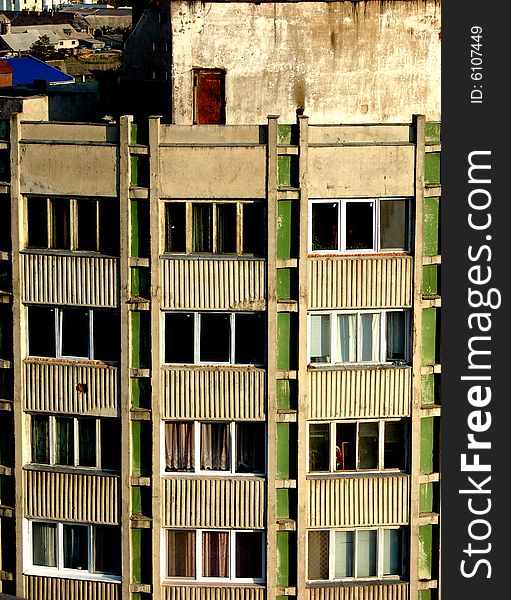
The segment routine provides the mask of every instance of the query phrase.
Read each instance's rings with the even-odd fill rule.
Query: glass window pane
[[[340,423],[336,425],[336,470],[356,470],[356,423]]]
[[[204,531],[202,535],[202,573],[204,577],[221,577],[225,578],[229,577],[229,532],[208,532]]]
[[[311,363],[316,362],[331,362],[330,347],[330,315],[310,315],[310,359]]]
[[[165,203],[165,252],[179,252],[181,253],[186,251],[186,204],[182,202],[178,203]]]
[[[362,313],[360,316],[361,325],[360,332],[361,337],[360,344],[360,360],[374,362],[380,360],[380,314],[376,313]]]
[[[235,313],[235,364],[254,364],[261,365],[264,363],[265,341],[266,338],[265,333],[266,322],[264,313],[260,312],[251,314]]]
[[[311,424],[309,427],[309,469],[311,472],[324,471],[329,471],[330,466],[330,428],[328,424]]]
[[[89,310],[77,309],[66,309],[61,309],[61,355],[67,357],[90,358],[89,341],[90,314]]]
[[[63,525],[63,532],[64,556],[63,558],[64,568],[84,570],[88,570],[88,530],[87,526],[71,525]]]
[[[118,201],[114,199],[99,200],[99,251],[108,255],[119,256],[120,232],[119,207]]]
[[[243,203],[243,248],[242,250],[244,254],[252,254],[258,256],[263,256],[265,239],[264,206],[260,201],[255,203]]]
[[[77,200],[77,228],[78,230],[77,249],[85,251],[97,251],[97,202],[92,200]]]
[[[262,568],[262,550],[263,536],[262,532],[236,532],[235,546],[236,570],[235,578],[241,578],[260,579],[263,577]]]
[[[394,422],[385,422],[384,447],[384,468],[394,468],[404,470],[405,466],[406,448],[405,444],[404,425],[404,421],[398,421]]]
[[[374,231],[373,212],[374,202],[346,202],[346,221],[345,225],[346,231],[346,250],[359,250],[374,249]]]
[[[398,250],[405,250],[408,246],[408,208],[406,200],[382,200],[380,203],[380,245],[381,249],[389,250],[393,249]]]
[[[387,360],[406,360],[406,333],[405,329],[406,319],[404,311],[397,311],[395,312],[387,312],[386,315],[387,322],[386,333],[387,337],[386,341],[387,349]]]
[[[27,207],[28,235],[27,246],[30,248],[48,248],[48,225],[47,216],[48,204],[46,198],[29,198],[27,201]]]
[[[235,470],[239,473],[264,473],[265,469],[265,456],[264,447],[261,443],[265,436],[265,427],[264,423],[236,423],[236,459]]]
[[[230,470],[231,449],[230,438],[230,428],[228,423],[201,423],[201,470],[226,471]]]
[[[44,307],[33,306],[27,309],[28,317],[28,350],[30,356],[52,357],[56,357],[55,330],[55,309]]]
[[[66,465],[70,466],[74,465],[74,419],[65,417],[55,417],[56,425],[55,461],[59,465]]]
[[[339,251],[338,226],[338,219],[339,203],[336,202],[332,203],[312,203],[312,251],[329,250]]]
[[[212,252],[212,205],[207,203],[195,203],[192,205],[193,225],[193,243],[192,252]]]
[[[354,532],[350,531],[337,531],[335,534],[335,578],[340,578],[353,577],[353,542]]]
[[[236,240],[237,236],[236,219],[237,208],[235,203],[229,204],[216,204],[216,253],[236,253]]]
[[[57,525],[54,523],[47,523],[33,522],[32,528],[33,564],[38,566],[53,567],[57,567]]]
[[[69,199],[50,200],[51,212],[51,222],[52,226],[51,233],[51,248],[56,249],[70,249],[71,245],[70,238],[71,238],[70,225],[70,203]]]
[[[358,530],[356,534],[357,551],[357,571],[356,575],[358,578],[376,576],[377,530]]]
[[[167,313],[165,316],[165,363],[194,364],[194,317],[193,313]]]
[[[338,358],[339,362],[357,362],[357,314],[349,314],[347,315],[338,315],[339,354]]]
[[[385,529],[383,532],[383,563],[382,567],[383,571],[383,575],[399,575],[401,572],[401,531],[398,529]]]
[[[79,450],[78,455],[78,466],[96,467],[96,418],[84,419],[80,418],[78,422]],[[111,440],[104,440],[108,443],[111,443]]]
[[[31,419],[32,455],[32,463],[49,464],[49,416],[32,415]]]
[[[165,471],[194,471],[194,426],[192,422],[167,422],[165,425]]]
[[[116,361],[120,360],[120,316],[118,311],[114,310],[93,310],[93,333],[94,359],[104,361]]]
[[[168,559],[167,566],[167,577],[195,577],[195,531],[175,531],[169,530],[167,533],[167,555]]]
[[[119,527],[110,526],[96,525],[93,530],[94,571],[119,575],[121,574],[121,536]]]
[[[200,315],[200,362],[223,363],[229,363],[231,358],[230,347],[231,341],[230,314],[226,313],[213,313],[207,314],[205,313]]]
[[[329,531],[309,531],[308,536],[308,580],[323,580],[329,578]]]
[[[376,422],[361,422],[359,425],[359,469],[378,469],[378,432],[379,424]]]
[[[105,418],[100,420],[101,438],[101,466],[102,470],[108,470],[119,471],[121,466],[121,449],[120,420],[115,418]]]

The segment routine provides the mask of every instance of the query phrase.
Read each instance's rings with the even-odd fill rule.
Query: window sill
[[[91,467],[90,468],[77,466],[51,465],[35,463],[28,463],[23,466],[23,471],[35,471],[42,472],[61,473],[87,475],[94,475],[100,477],[120,477],[120,471],[107,471],[98,469]]]
[[[200,369],[220,371],[221,370],[232,370],[255,371],[265,370],[265,365],[251,365],[220,363],[202,363],[198,364],[190,363],[163,363],[162,368],[166,370],[189,369],[200,370]]]
[[[198,587],[217,588],[221,587],[230,588],[247,588],[264,589],[266,585],[265,581],[257,582],[249,582],[242,580],[230,580],[218,578],[218,581],[213,581],[210,579],[205,580],[193,579],[162,579],[162,586],[175,586],[179,585],[181,587]]]
[[[46,568],[42,567],[29,567],[22,572],[26,576],[40,576],[63,579],[73,579],[87,581],[111,583],[122,583],[122,577],[115,575],[106,575],[95,573],[84,572],[79,570],[69,570],[65,571],[50,567]]]
[[[387,478],[393,476],[409,478],[410,474],[406,471],[396,469],[394,470],[389,469],[384,471],[371,470],[363,471],[348,471],[326,472],[311,472],[306,474],[307,480],[342,479],[355,478]]]
[[[74,257],[97,258],[103,258],[115,260],[119,260],[119,255],[109,255],[93,251],[85,251],[65,249],[25,248],[20,250],[20,254],[31,255],[67,256]]]
[[[308,371],[325,370],[337,370],[341,371],[360,370],[374,370],[402,368],[411,368],[411,364],[404,360],[403,363],[398,362],[392,363],[340,363],[336,364],[328,363],[309,363],[307,367]]]
[[[223,254],[219,253],[195,253],[191,254],[181,253],[175,253],[169,252],[167,253],[160,254],[159,258],[163,260],[177,259],[182,260],[201,260],[205,259],[212,260],[225,260],[238,261],[242,260],[253,261],[266,261],[265,257],[251,254],[241,254],[241,255],[233,253],[232,254],[228,253]]]
[[[42,363],[74,366],[78,365],[85,366],[95,366],[102,367],[119,368],[120,363],[116,361],[111,361],[107,362],[103,361],[78,358],[77,359],[65,358],[47,357],[27,356],[22,361],[26,363],[35,363],[42,364]]]
[[[406,584],[409,582],[400,576],[390,576],[387,578],[376,577],[370,578],[350,579],[328,580],[312,580],[306,582],[306,589],[324,588],[347,587],[365,586],[369,584],[373,585],[377,584],[380,585],[401,583]]]
[[[364,252],[358,252],[354,251],[350,252],[339,252],[324,250],[326,251],[314,251],[308,250],[308,258],[342,258],[346,259],[355,258],[370,258],[379,257],[383,258],[392,257],[410,257],[412,256],[410,252],[406,250],[386,251],[374,251],[368,250]]]
[[[237,473],[212,471],[194,472],[172,471],[165,471],[160,474],[162,478],[192,479],[197,480],[211,479],[226,480],[226,479],[233,480],[247,480],[245,479],[265,481],[267,476],[265,474]]]

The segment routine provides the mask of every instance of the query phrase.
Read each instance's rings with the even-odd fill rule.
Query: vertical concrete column
[[[298,367],[298,403],[297,426],[298,451],[297,464],[297,564],[297,600],[306,600],[306,534],[309,515],[308,493],[306,476],[307,466],[307,422],[308,400],[307,349],[307,315],[308,293],[308,116],[298,116],[299,142],[299,227],[298,250]]]
[[[122,116],[120,120],[119,137],[119,198],[120,220],[120,262],[119,267],[120,279],[119,286],[120,296],[119,300],[121,329],[121,361],[119,377],[120,385],[119,396],[122,440],[121,445],[122,454],[120,491],[121,505],[122,573],[122,600],[130,600],[131,562],[131,531],[130,527],[131,505],[131,424],[130,419],[131,397],[130,367],[131,363],[131,341],[129,305],[127,303],[130,293],[130,270],[129,266],[130,252],[130,232],[131,228],[129,191],[131,178],[131,166],[129,146],[131,134],[132,116]]]
[[[422,380],[421,376],[422,354],[422,300],[424,205],[424,173],[425,151],[425,117],[421,115],[414,115],[413,121],[415,132],[415,155],[414,224],[414,242],[413,253],[414,265],[412,319],[412,396],[411,419],[411,466],[410,515],[410,589],[409,598],[415,600],[418,596],[419,527],[420,463],[421,429],[421,402]]]
[[[266,554],[267,568],[266,575],[268,600],[274,600],[276,596],[277,540],[276,517],[276,487],[277,427],[276,423],[277,409],[276,386],[277,360],[277,295],[276,291],[277,271],[276,260],[277,250],[276,246],[277,236],[277,165],[278,161],[277,152],[277,138],[278,116],[268,116],[267,162],[267,302],[267,478],[266,530],[267,536],[267,549]]]
[[[160,353],[161,319],[160,311],[161,301],[160,266],[160,199],[159,164],[160,117],[149,117],[149,169],[150,237],[151,321],[151,381],[152,453],[152,551],[153,555],[152,568],[152,600],[159,600],[161,595],[160,557],[161,541],[161,517],[162,511],[160,461],[160,444],[161,422],[160,410],[161,396],[160,390],[161,382],[161,357]]]
[[[16,441],[14,452],[15,500],[15,536],[18,541],[23,541],[24,496],[25,492],[22,471],[24,460],[23,449],[25,445],[20,442],[25,439],[25,433],[23,403],[23,382],[22,359],[26,349],[25,328],[20,325],[24,320],[24,311],[21,302],[21,272],[20,250],[24,235],[23,201],[21,193],[20,178],[20,159],[21,113],[11,114],[10,127],[11,215],[11,238],[13,310],[13,371],[14,393],[13,397],[14,421],[14,436]],[[17,548],[15,564],[15,583],[16,595],[24,596],[23,581],[23,543],[13,545]]]

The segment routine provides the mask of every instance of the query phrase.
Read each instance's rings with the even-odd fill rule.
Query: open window
[[[216,69],[193,69],[193,88],[194,124],[225,124],[225,71]]]
[[[364,471],[405,470],[408,450],[405,420],[390,420],[370,421],[362,421],[315,423],[309,423],[309,473],[320,472]]]
[[[393,199],[360,199],[314,200],[310,203],[309,251],[313,253],[352,253],[407,252],[410,246],[410,214],[409,201],[401,198]]]

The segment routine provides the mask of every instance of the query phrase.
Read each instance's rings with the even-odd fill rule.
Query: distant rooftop
[[[39,60],[31,56],[26,57],[10,58],[4,60],[11,68],[13,73],[12,78],[12,86],[29,85],[33,83],[37,80],[43,80],[53,84],[74,83],[73,77],[64,73],[58,69]]]

